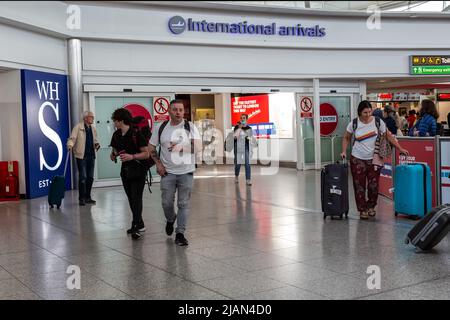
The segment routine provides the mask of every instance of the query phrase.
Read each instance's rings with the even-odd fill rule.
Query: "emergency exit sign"
[[[450,75],[450,56],[410,56],[410,74],[415,75]]]

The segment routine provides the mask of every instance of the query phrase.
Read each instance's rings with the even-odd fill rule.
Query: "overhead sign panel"
[[[410,56],[410,74],[415,75],[450,75],[450,56]]]

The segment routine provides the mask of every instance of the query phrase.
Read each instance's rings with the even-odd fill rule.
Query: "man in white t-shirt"
[[[181,246],[189,245],[184,235],[190,207],[190,198],[193,185],[193,175],[195,171],[195,154],[202,150],[202,145],[200,135],[194,124],[184,119],[184,105],[182,100],[174,100],[170,102],[169,111],[170,121],[166,121],[162,123],[154,129],[149,144],[149,148],[151,156],[156,164],[157,171],[161,178],[162,205],[167,222],[166,225],[166,232],[169,236],[173,234],[175,221],[177,221],[175,243]],[[175,194],[178,189],[178,213],[176,215],[174,206]],[[158,153],[157,146],[161,146]]]

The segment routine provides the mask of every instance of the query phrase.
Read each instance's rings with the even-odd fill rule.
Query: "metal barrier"
[[[432,183],[433,207],[445,203],[450,203],[450,138],[438,136],[432,137],[403,137],[401,136],[397,138],[401,146],[409,151],[409,157],[400,156],[399,152],[394,147],[391,159],[391,165],[392,169],[390,175],[387,174],[388,170],[384,167],[380,179],[380,186],[379,193],[391,199],[393,198],[391,191],[395,183],[394,179],[395,175],[395,167],[400,164],[407,163],[425,163],[430,167],[432,174]],[[389,161],[385,165],[389,167]],[[443,171],[448,175],[443,174]]]

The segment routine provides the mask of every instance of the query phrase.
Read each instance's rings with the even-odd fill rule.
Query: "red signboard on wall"
[[[269,95],[257,95],[253,96],[235,97],[231,99],[232,107],[231,105],[232,121],[232,125],[236,125],[240,120],[240,117],[243,113],[248,115],[248,124],[269,123]]]
[[[399,142],[402,147],[409,151],[409,156],[400,155],[397,149],[395,153],[396,164],[417,163],[422,163],[426,164],[430,167],[432,178],[432,205],[437,206],[436,173],[435,141],[430,139],[401,139],[400,137]],[[392,199],[392,193],[388,192],[393,187],[392,170],[390,170],[390,162],[386,161],[385,166],[381,172],[379,188],[379,193],[384,195]]]

